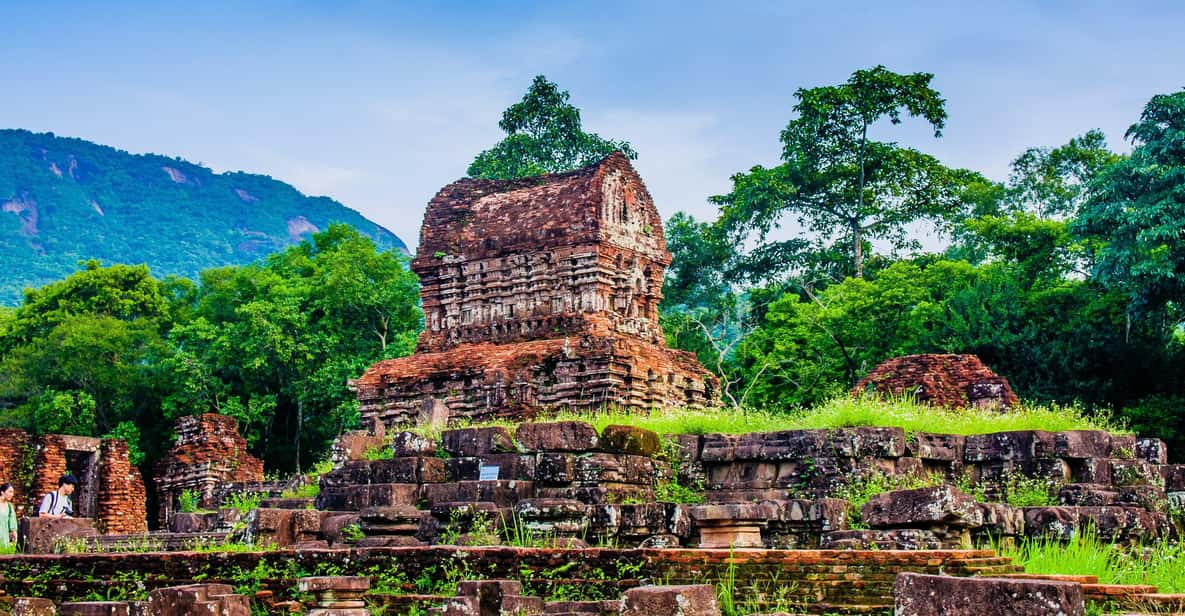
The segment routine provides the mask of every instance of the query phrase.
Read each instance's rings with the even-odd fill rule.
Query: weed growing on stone
[[[199,507],[199,497],[198,493],[191,489],[187,489],[182,491],[178,498],[178,509],[180,513],[193,513],[198,511]]]
[[[262,494],[256,494],[236,493],[231,496],[227,505],[237,511],[242,515],[246,515],[259,507],[259,505],[263,498]]]
[[[1185,593],[1185,543],[1163,540],[1144,546],[1121,546],[1102,541],[1090,526],[1077,533],[1070,541],[1062,541],[1054,537],[1026,538],[1015,546],[997,545],[992,546],[999,554],[1012,558],[1015,563],[1023,565],[1027,573],[1048,574],[1094,575],[1104,584],[1130,584],[1153,585],[1162,593]]]
[[[287,489],[283,491],[282,496],[286,498],[314,498],[318,496],[320,491],[320,487],[318,482],[314,481],[292,489]]]
[[[876,472],[840,486],[831,493],[833,497],[846,500],[848,504],[847,513],[849,526],[854,529],[868,528],[861,522],[861,508],[875,495],[896,490],[905,490],[943,485],[945,482],[942,476],[938,474],[920,475],[891,475],[880,472]]]
[[[1010,505],[1019,507],[1034,506],[1051,506],[1057,504],[1056,492],[1057,484],[1045,479],[1034,477],[1030,478],[1018,473],[1014,473],[1009,476],[1005,486],[1005,502]]]

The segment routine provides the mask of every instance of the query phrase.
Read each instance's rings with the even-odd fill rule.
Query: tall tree
[[[535,79],[522,100],[505,110],[499,125],[508,136],[490,149],[480,153],[470,165],[467,172],[469,176],[491,179],[509,179],[571,170],[594,163],[614,151],[620,150],[631,159],[636,158],[636,154],[628,142],[605,139],[596,134],[583,131],[579,109],[568,102],[570,94],[540,74]]]
[[[906,228],[911,222],[948,215],[962,204],[964,187],[982,178],[970,171],[949,169],[927,154],[870,138],[869,132],[877,122],[901,123],[902,114],[926,120],[938,138],[946,120],[945,101],[930,85],[931,73],[901,75],[879,66],[855,72],[845,84],[797,90],[794,110],[799,114],[781,134],[783,164],[773,168],[758,166],[733,176],[733,192],[712,198],[721,208],[720,225],[738,245],[753,233],[761,244],[750,256],[749,270],[768,274],[832,260],[838,244],[846,258],[848,274],[863,277],[869,240],[887,241],[894,250],[917,246]],[[767,243],[769,232],[779,227],[787,214],[814,238]]]
[[[1138,122],[1131,126],[1124,136],[1135,146],[1130,157],[1111,166],[1093,184],[1093,193],[1083,206],[1073,229],[1083,237],[1100,241],[1096,273],[1100,280],[1128,291],[1138,312],[1185,306],[1185,184],[1185,95],[1184,91],[1155,96],[1147,103]],[[1177,327],[1180,318],[1167,315],[1165,333]]]

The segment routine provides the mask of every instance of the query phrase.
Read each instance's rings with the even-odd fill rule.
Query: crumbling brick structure
[[[936,406],[951,408],[978,407],[1008,408],[1018,404],[1019,400],[1005,377],[995,374],[974,355],[964,354],[924,354],[892,358],[879,365],[857,384],[852,391],[853,395],[871,392],[896,396],[908,395]]]
[[[663,274],[671,259],[663,236],[662,221],[640,177],[622,154],[616,153],[596,164],[573,172],[502,181],[465,178],[442,189],[428,205],[413,269],[419,276],[426,323],[414,356],[377,363],[355,382],[363,416],[392,426],[413,423],[426,400],[444,403],[450,418],[484,418],[521,415],[524,409],[676,406],[701,407],[715,403],[718,382],[700,366],[692,354],[666,348],[657,317]]]
[[[42,495],[56,489],[59,477],[70,472],[80,480],[72,499],[76,517],[94,519],[98,528],[110,534],[147,531],[145,489],[139,470],[129,462],[127,444],[123,440],[63,435],[48,435],[32,436],[19,429],[0,429],[0,481],[13,483],[16,493],[15,502],[21,515],[32,515]]]
[[[189,489],[197,496],[199,507],[215,508],[219,505],[217,501],[223,485],[232,482],[259,482],[263,480],[263,462],[248,453],[246,440],[239,434],[237,421],[231,417],[208,413],[178,418],[176,424],[177,442],[155,467],[155,480],[160,500],[159,517],[162,527],[167,527],[170,519],[177,511],[181,494]]]

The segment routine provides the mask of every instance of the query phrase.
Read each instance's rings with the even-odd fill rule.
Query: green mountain
[[[375,240],[380,248],[408,250],[399,237],[331,198],[305,196],[290,185],[267,176],[236,172],[218,173],[183,160],[150,154],[138,155],[82,140],[20,130],[0,130],[0,305],[18,305],[24,287],[39,286],[77,270],[80,261],[96,258],[106,263],[146,263],[157,277],[174,274],[190,277],[209,267],[245,264],[282,249],[335,222],[348,223]]]

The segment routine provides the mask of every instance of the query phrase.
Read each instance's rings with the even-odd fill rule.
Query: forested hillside
[[[77,270],[80,261],[95,259],[111,263],[145,263],[158,276],[173,274],[193,278],[204,268],[246,264],[296,243],[336,221],[349,224],[374,240],[380,249],[407,249],[397,236],[330,198],[305,196],[291,186],[267,176],[236,172],[220,174],[178,158],[153,155],[138,155],[82,140],[20,130],[0,130],[0,305],[14,305],[20,302],[22,289],[40,286]]]

